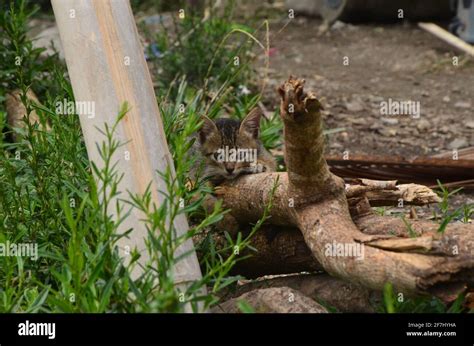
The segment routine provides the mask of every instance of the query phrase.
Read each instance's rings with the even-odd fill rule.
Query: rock
[[[359,112],[363,110],[364,110],[364,106],[361,101],[355,99],[353,100],[345,103],[345,106],[348,111],[353,112]]]
[[[444,100],[442,101],[447,103],[451,101],[449,100],[451,100],[449,96],[444,96],[442,100]]]
[[[331,27],[331,30],[338,30],[343,29],[346,25],[347,24],[341,21],[337,20]]]
[[[346,121],[348,121],[352,123],[352,124],[361,125],[365,125],[367,124],[367,120],[363,118],[355,118],[350,116],[346,118]]]
[[[474,129],[474,121],[470,121],[466,122],[466,127],[472,129]]]
[[[382,128],[382,126],[378,123],[373,123],[370,127],[371,130],[378,130]]]
[[[380,107],[380,103],[386,99],[382,98],[384,97],[372,95],[368,95],[368,101],[372,103],[376,104],[376,106]]]
[[[447,126],[443,126],[437,131],[444,134],[449,133],[449,128]]]
[[[392,128],[381,128],[383,129],[378,129],[378,132],[384,136],[387,137],[393,137],[397,135],[397,130]]]
[[[420,119],[417,124],[417,126],[416,126],[419,131],[424,131],[432,127],[429,121],[425,119]]]
[[[449,142],[448,148],[451,149],[457,149],[461,148],[466,147],[469,145],[466,139],[461,137],[462,138],[457,138],[450,143]]]
[[[456,102],[454,105],[455,108],[459,108],[468,109],[472,107],[470,102],[462,101],[458,101],[460,102]]]
[[[399,123],[398,119],[394,118],[382,118],[381,120],[384,124],[391,125],[397,125]]]

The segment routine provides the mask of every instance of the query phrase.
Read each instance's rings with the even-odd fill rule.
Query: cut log
[[[211,310],[215,313],[236,313],[240,312],[239,303],[243,303],[247,304],[257,313],[327,313],[328,311],[322,306],[310,298],[295,290],[288,287],[279,287],[275,288],[258,289],[245,293],[240,296],[221,303]]]
[[[247,278],[257,278],[264,275],[277,274],[286,274],[304,272],[313,272],[323,270],[322,266],[315,260],[305,242],[299,231],[294,228],[263,225],[253,236],[251,240],[251,247],[258,251],[253,251],[249,249],[243,249],[239,254],[239,259],[231,270],[231,274],[236,275],[241,275]],[[226,247],[227,241],[223,233],[211,233],[211,235],[216,246],[220,251]],[[203,240],[204,235],[199,234],[193,239],[197,245]],[[240,229],[247,235],[250,231],[250,227],[244,227]],[[198,248],[198,257],[205,255]]]
[[[335,278],[325,273],[317,274],[301,274],[276,276],[268,278],[264,277],[239,285],[235,290],[227,292],[222,299],[225,300],[239,296],[247,292],[257,289],[276,287],[288,287],[296,290],[318,302],[323,302],[324,305],[333,307],[339,312],[357,312],[364,313],[375,312],[372,303],[380,300],[380,295],[367,289]]]

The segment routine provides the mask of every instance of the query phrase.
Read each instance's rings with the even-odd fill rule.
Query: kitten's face
[[[259,145],[258,137],[259,133],[260,116],[261,114],[258,109],[254,109],[249,114],[242,122],[230,119],[219,119],[214,122],[209,119],[204,117],[204,123],[199,133],[200,146],[202,155],[205,157],[205,172],[206,176],[210,176],[214,179],[233,179],[242,174],[251,172],[253,168],[257,163],[257,152]]]

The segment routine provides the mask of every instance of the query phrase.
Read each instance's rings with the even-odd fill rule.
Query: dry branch
[[[345,178],[348,177],[364,177],[372,179],[396,179],[401,182],[426,184],[429,186],[437,186],[438,178],[444,184],[448,184],[469,187],[473,187],[472,174],[474,167],[474,162],[465,151],[459,151],[457,159],[453,158],[453,152],[448,156],[418,157],[410,160],[402,157],[394,156],[352,155],[347,159],[340,156],[333,155],[325,156],[331,168],[331,172]]]

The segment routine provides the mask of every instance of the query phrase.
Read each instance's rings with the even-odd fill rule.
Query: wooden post
[[[466,42],[439,26],[433,23],[425,23],[419,22],[418,26],[456,48],[459,50],[464,52],[470,56],[474,58],[474,46]]]
[[[115,138],[125,144],[113,158],[113,162],[118,161],[117,170],[125,175],[119,186],[121,192],[144,193],[150,182],[154,202],[158,207],[164,198],[159,191],[166,191],[166,184],[157,172],[164,172],[169,166],[174,174],[173,162],[168,147],[153,87],[129,1],[125,0],[51,0],[62,43],[76,101],[87,101],[95,105],[95,117],[81,115],[80,120],[90,160],[100,165],[102,161],[95,143],[105,140],[96,128],[104,129],[104,123],[113,124],[123,102],[128,101],[130,110],[118,126]],[[140,263],[146,263],[148,259],[145,243],[147,231],[142,220],[143,216],[135,208],[122,226],[123,230],[134,228],[128,239],[123,238],[119,245],[122,255],[127,256],[125,249],[137,248],[142,254]],[[189,283],[201,278],[201,273],[195,252],[176,263],[174,270],[176,284],[184,287]],[[188,231],[188,225],[185,215],[179,215],[174,222],[178,237]],[[176,256],[194,249],[190,239],[177,250]],[[138,276],[142,270],[137,266],[134,276]]]

